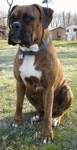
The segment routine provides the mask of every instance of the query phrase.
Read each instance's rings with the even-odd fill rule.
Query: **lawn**
[[[11,127],[11,123],[13,119],[15,111],[16,99],[15,82],[16,82],[13,75],[13,63],[16,52],[17,46],[13,48],[12,46],[8,46],[7,41],[0,41],[0,150],[77,150],[77,43],[75,42],[58,41],[54,41],[56,48],[58,56],[63,66],[64,72],[67,79],[68,80],[74,95],[74,99],[72,105],[66,112],[62,120],[61,125],[53,129],[55,138],[53,142],[50,143],[52,144],[46,145],[42,145],[41,142],[41,134],[43,122],[42,120],[32,127],[30,123],[30,118],[32,117],[33,113],[35,110],[33,106],[31,106],[27,99],[25,97],[23,109],[23,121],[22,125],[15,129]]]

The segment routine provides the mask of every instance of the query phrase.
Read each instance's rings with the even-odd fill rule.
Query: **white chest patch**
[[[35,56],[30,56],[26,55],[23,60],[23,62],[21,66],[19,67],[20,75],[25,84],[26,84],[25,79],[25,77],[35,76],[36,77],[39,79],[40,79],[42,72],[40,71],[35,70],[34,61],[35,63]]]

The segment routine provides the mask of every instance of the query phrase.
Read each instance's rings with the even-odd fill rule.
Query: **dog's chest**
[[[23,81],[25,81],[25,78],[28,77],[33,76],[39,79],[41,78],[41,76],[42,72],[40,71],[35,70],[35,65],[34,64],[35,60],[35,56],[30,56],[26,55],[23,60],[23,62],[21,66],[19,67],[20,75]]]

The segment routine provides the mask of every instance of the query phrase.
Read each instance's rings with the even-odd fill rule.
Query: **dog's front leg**
[[[53,137],[52,124],[51,120],[52,116],[52,111],[53,103],[54,95],[53,88],[47,88],[49,89],[45,89],[43,94],[43,98],[44,112],[44,122],[43,135],[43,139],[44,137],[43,143],[49,143],[52,139],[53,141]]]
[[[22,111],[23,103],[25,92],[25,87],[22,82],[19,82],[17,81],[16,89],[17,95],[16,109],[15,117],[14,118],[13,125],[11,126],[17,127],[22,121]]]

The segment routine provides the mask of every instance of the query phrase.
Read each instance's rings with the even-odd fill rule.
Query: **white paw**
[[[47,140],[45,138],[43,141],[43,144],[46,144],[47,142]]]
[[[13,127],[17,128],[18,126],[18,124],[14,124],[13,122],[12,127]]]
[[[52,126],[55,127],[58,125],[58,120],[56,118],[52,118]]]
[[[52,139],[44,139],[43,142],[43,144],[50,144],[51,140]]]
[[[39,119],[39,116],[37,114],[35,117],[34,115],[31,119],[31,125],[35,124]]]

